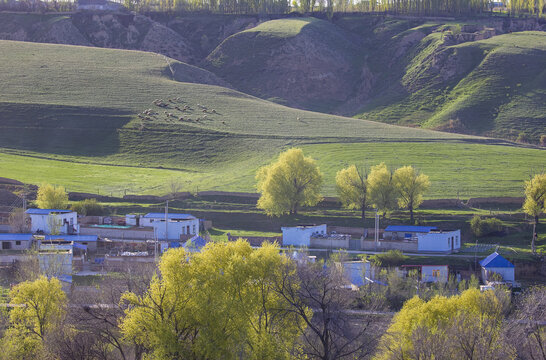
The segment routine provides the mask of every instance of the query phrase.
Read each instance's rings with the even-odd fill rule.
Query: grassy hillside
[[[3,176],[32,183],[49,182],[66,185],[71,191],[146,193],[165,194],[168,180],[177,177],[191,190],[215,190],[253,191],[255,169],[271,160],[280,151],[290,146],[303,146],[309,154],[316,157],[326,176],[326,194],[333,194],[332,182],[336,170],[349,163],[375,163],[385,161],[393,166],[412,163],[421,167],[434,178],[430,197],[456,196],[456,190],[465,190],[465,195],[518,195],[529,172],[544,163],[545,152],[538,149],[527,149],[482,138],[402,127],[293,109],[258,99],[224,87],[191,83],[215,78],[206,71],[151,53],[69,46],[0,41],[0,61],[10,72],[0,72],[0,170]],[[497,169],[500,163],[509,168],[508,176],[500,177]],[[153,105],[155,99],[162,99],[166,107]],[[431,154],[437,154],[433,162],[425,159]]]
[[[353,91],[360,76],[360,67],[361,61],[358,56],[358,39],[329,22],[312,18],[294,18],[268,21],[250,29],[234,34],[222,42],[206,59],[205,66],[241,91],[257,96],[301,108],[326,111],[346,101]]]
[[[377,48],[370,65],[378,77],[378,83],[360,111],[359,117],[393,124],[412,125],[443,130],[515,139],[524,132],[532,142],[538,143],[540,136],[546,134],[546,32],[522,32],[495,36],[489,39],[450,45],[451,41],[449,35],[453,27],[436,24],[426,24],[404,31],[391,37],[384,46]]]

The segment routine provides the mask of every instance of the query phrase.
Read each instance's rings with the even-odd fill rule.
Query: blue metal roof
[[[184,243],[184,248],[189,248],[187,247],[193,248],[197,248],[199,249],[204,247],[207,243],[207,241],[201,237],[197,235],[186,241],[185,245]]]
[[[51,209],[37,209],[31,208],[33,209],[29,209],[25,212],[28,214],[35,215],[48,215],[51,213],[68,213],[72,212],[71,210]]]
[[[0,241],[30,241],[32,238],[32,234],[22,234],[4,233],[0,233]]]
[[[498,267],[499,268],[515,268],[513,267],[515,266],[502,256],[496,252],[494,252],[484,259],[479,262],[482,267],[489,268],[493,267],[494,268]]]
[[[389,232],[412,232],[427,233],[433,230],[437,230],[437,227],[417,226],[405,226],[407,225],[396,226],[390,225],[392,226],[387,226],[384,231]]]
[[[97,235],[43,235],[45,236],[45,240],[56,240],[61,239],[66,241],[83,242],[95,242],[99,239]]]
[[[189,220],[196,219],[193,215],[189,214],[185,214],[169,213],[168,216],[169,219],[182,220]],[[149,213],[145,215],[144,214],[144,218],[157,218],[164,219],[165,217],[165,213]]]

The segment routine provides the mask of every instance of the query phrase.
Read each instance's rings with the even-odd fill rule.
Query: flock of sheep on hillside
[[[203,115],[194,119],[190,117],[179,116],[175,113],[164,110],[162,115],[165,117],[165,121],[169,122],[172,119],[180,121],[197,122],[207,119],[209,114],[220,115],[214,108],[209,110],[207,106],[198,103],[197,106]],[[183,106],[176,105],[184,101],[179,97],[175,98],[170,98],[166,101],[162,99],[156,99],[151,103],[157,107],[168,109],[172,109],[185,114],[192,115],[194,110],[193,108],[186,104]],[[141,122],[140,130],[144,130],[144,125],[143,120],[149,121],[153,121],[160,113],[150,108],[138,114],[138,116]],[[222,125],[226,125],[226,121],[222,121]]]

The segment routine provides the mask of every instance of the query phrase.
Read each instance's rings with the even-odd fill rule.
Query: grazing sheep
[[[226,122],[224,121],[221,122],[223,123],[221,124],[226,125]]]
[[[184,121],[184,118],[183,117],[179,117],[179,121]]]
[[[214,114],[216,114],[217,113],[215,109],[213,109],[210,111]]]

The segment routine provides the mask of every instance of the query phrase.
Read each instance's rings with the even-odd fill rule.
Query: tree
[[[23,233],[29,231],[28,220],[28,216],[22,208],[14,208],[10,214],[9,219],[9,223],[10,231],[14,233]]]
[[[522,209],[529,215],[534,217],[535,223],[531,246],[533,253],[536,252],[535,237],[536,239],[536,228],[539,223],[539,216],[546,211],[546,173],[542,173],[536,175],[529,180],[525,182],[525,201]]]
[[[297,262],[297,273],[287,271],[278,285],[277,291],[290,303],[292,311],[305,321],[299,324],[303,333],[302,342],[304,358],[328,360],[341,359],[364,359],[372,353],[381,332],[373,315],[362,315],[356,320],[353,314],[346,311],[354,301],[354,292],[346,289],[349,284],[345,276],[341,263],[309,263],[305,261]],[[375,310],[373,307],[367,310]]]
[[[517,303],[516,310],[509,320],[508,325],[506,330],[510,335],[511,344],[518,350],[518,355],[521,359],[536,360],[546,360],[546,333],[543,322],[546,317],[546,287],[542,286],[529,288],[524,292]]]
[[[349,209],[357,209],[362,211],[361,216],[362,220],[365,220],[365,214],[367,205],[367,198],[368,186],[367,173],[360,170],[354,165],[338,171],[336,175],[336,186],[339,198],[343,205],[345,207]]]
[[[44,209],[66,209],[68,206],[68,195],[66,192],[64,187],[60,186],[54,186],[50,184],[43,184],[38,188],[37,198],[36,202],[39,208]]]
[[[54,278],[48,280],[44,275],[35,280],[23,282],[13,287],[10,291],[10,303],[13,307],[9,314],[10,327],[6,332],[2,345],[6,359],[18,359],[42,358],[38,355],[43,351],[43,341],[50,332],[56,329],[63,319],[66,310],[66,296],[61,287],[60,281]]]
[[[370,201],[378,210],[383,212],[383,219],[388,211],[394,209],[397,200],[396,197],[396,189],[394,185],[392,172],[388,170],[386,164],[382,163],[376,166],[372,166],[371,171],[368,177],[368,194]]]
[[[378,359],[454,359],[488,359],[495,360],[515,358],[514,350],[506,344],[502,329],[502,322],[504,318],[505,302],[492,291],[482,293],[477,289],[468,289],[460,295],[449,297],[437,296],[428,301],[423,300],[416,296],[406,302],[400,312],[396,314],[389,328],[381,341]]]
[[[301,334],[301,320],[290,310],[289,303],[273,289],[278,282],[282,272],[289,264],[289,259],[281,254],[275,245],[266,244],[254,251],[247,242],[239,240],[227,243],[210,243],[199,253],[188,253],[182,248],[168,250],[162,257],[159,264],[160,276],[154,277],[147,292],[142,295],[127,292],[122,299],[129,305],[121,322],[121,328],[126,338],[133,340],[142,345],[153,359],[164,359],[206,358],[215,359],[289,359],[297,349],[296,341]]]
[[[298,209],[302,206],[313,206],[323,199],[320,194],[322,180],[322,176],[316,163],[311,157],[304,157],[303,150],[296,148],[292,148],[280,154],[277,161],[269,165],[259,169],[256,176],[258,192],[261,194],[257,204],[258,208],[265,210],[268,215],[273,216],[279,216],[285,214],[297,214]]]
[[[405,166],[395,170],[393,177],[393,183],[397,190],[399,196],[398,201],[400,208],[407,208],[410,212],[410,220],[412,224],[414,221],[414,209],[418,208],[423,200],[423,194],[427,191],[430,186],[429,176],[421,174],[411,166]]]
[[[99,216],[104,214],[104,210],[101,204],[94,198],[90,199],[85,199],[72,204],[71,210],[76,212],[80,215],[87,216]]]

